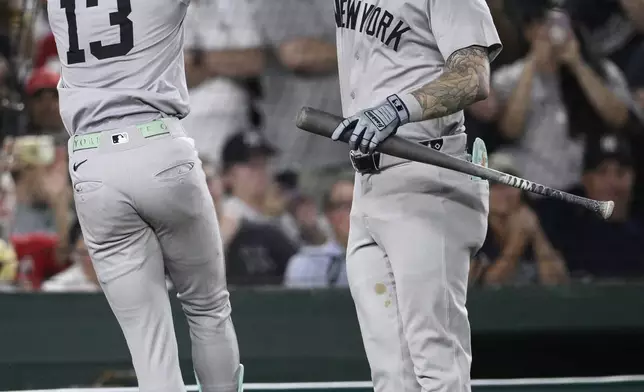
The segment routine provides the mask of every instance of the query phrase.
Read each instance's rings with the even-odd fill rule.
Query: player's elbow
[[[485,100],[490,96],[491,90],[490,85],[489,78],[479,77],[479,84],[478,82],[476,97],[475,102],[477,102]]]
[[[471,68],[470,73],[472,80],[476,86],[476,95],[475,102],[486,100],[490,96],[491,92],[491,83],[490,70],[489,63],[487,59],[480,56],[477,61],[476,65]]]

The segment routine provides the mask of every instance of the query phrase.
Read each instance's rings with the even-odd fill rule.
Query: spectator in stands
[[[633,86],[635,91],[634,92],[635,101],[639,106],[641,110],[644,110],[644,83],[640,84],[638,84]]]
[[[288,211],[285,215],[290,219],[291,228],[293,232],[292,240],[300,246],[318,245],[324,243],[334,236],[327,224],[327,220],[320,214],[317,201],[313,196],[302,193],[300,193],[291,197],[288,204]],[[282,227],[286,226],[283,219]]]
[[[49,169],[55,158],[55,148],[52,136],[42,135],[44,136],[26,136],[17,138],[14,147],[14,157],[15,163],[11,172],[15,186],[16,202],[15,212],[11,226],[12,234],[47,233],[57,233],[62,237],[66,237],[68,226],[72,193],[66,168]]]
[[[549,285],[567,282],[567,272],[563,261],[552,245],[541,226],[539,220],[519,189],[500,184],[492,183],[490,187],[490,211],[487,237],[482,248],[472,262],[470,283],[489,285],[539,283]],[[489,166],[494,169],[519,176],[511,156],[501,153],[495,153],[490,156]]]
[[[18,272],[16,279],[16,283],[19,288],[24,291],[30,291],[39,290],[43,282],[52,276],[64,270],[68,265],[67,260],[61,260],[57,255],[60,242],[57,235],[53,234],[39,233],[30,233],[32,234],[13,235],[10,239],[15,250],[19,261]]]
[[[583,154],[583,136],[589,134],[597,134],[606,130],[620,130],[627,124],[629,117],[628,104],[630,94],[623,76],[617,67],[609,61],[595,57],[575,26],[570,24],[566,15],[548,9],[548,0],[533,0],[516,2],[515,7],[526,38],[530,44],[530,53],[524,58],[511,65],[503,67],[493,74],[492,81],[494,94],[500,103],[499,129],[504,137],[515,142],[508,150],[514,156],[518,169],[529,179],[546,185],[565,189],[575,184],[581,175]]]
[[[631,124],[628,135],[628,140],[636,151],[640,149],[644,146],[644,66],[637,69],[631,69],[626,76],[633,96],[632,110],[633,114]],[[633,214],[638,216],[638,219],[644,222],[644,154],[634,154],[635,183],[633,187],[633,203],[632,208]],[[644,64],[644,51],[640,51],[636,56],[639,62]]]
[[[286,210],[289,196],[272,178],[269,169],[271,159],[276,155],[276,151],[263,136],[260,132],[246,132],[231,136],[224,147],[222,155],[226,185],[232,195],[223,204],[224,213],[229,216],[260,223],[271,223],[277,225],[289,237],[291,242],[298,244],[303,241],[300,234],[302,223],[305,227],[308,222],[299,222]]]
[[[225,252],[227,279],[230,285],[281,284],[288,259],[298,251],[296,247],[284,232],[276,218],[266,208],[271,186],[271,179],[268,170],[268,159],[275,153],[275,149],[267,143],[259,133],[252,132],[232,136],[226,143],[222,155],[224,187],[220,185],[216,170],[210,165],[208,180],[220,223]],[[228,188],[230,194],[227,200],[223,200],[223,188]]]
[[[18,261],[16,253],[11,244],[4,240],[0,240],[0,292],[11,291],[15,291],[16,280],[18,269]]]
[[[56,46],[55,37],[49,30],[42,38],[37,41],[37,45],[33,67],[37,69],[42,68],[54,73],[60,73],[62,69]],[[48,28],[48,22],[46,22]]]
[[[297,248],[283,232],[279,227],[266,223],[251,222],[242,220],[234,236],[230,241],[226,250],[226,262],[227,282],[232,285],[278,285],[282,283],[285,270],[289,259],[297,252]]]
[[[272,189],[273,199],[280,202],[274,204],[273,210],[279,209],[281,214],[280,221],[280,225],[289,238],[298,246],[311,245],[320,240],[316,237],[324,236],[325,240],[333,236],[332,230],[325,216],[322,214],[315,215],[318,211],[317,205],[318,200],[301,189],[299,183],[299,174],[291,170],[286,170],[277,174],[274,179],[274,185]],[[272,215],[277,216],[280,214],[276,212]]]
[[[498,131],[498,123],[500,111],[499,107],[500,103],[494,92],[490,91],[487,99],[474,103],[465,109],[465,126],[467,133],[470,151],[472,142],[478,137],[485,141],[487,151],[490,155],[499,148],[511,142]]]
[[[333,113],[341,114],[341,108],[335,38],[336,33],[335,18],[326,16],[333,15],[333,1],[301,0],[277,0],[267,1],[235,0],[247,3],[257,30],[262,40],[261,47],[265,51],[267,61],[261,77],[264,96],[261,102],[262,111],[265,117],[265,134],[282,152],[276,163],[279,170],[295,167],[306,172],[318,172],[327,169],[341,170],[350,167],[345,145],[298,130],[293,119],[302,106],[310,106]],[[320,175],[316,175],[313,180],[310,175],[302,177],[303,187],[308,180],[324,182]]]
[[[47,0],[37,0],[32,2],[31,6],[28,5],[29,12],[23,12],[26,22],[31,28],[30,34],[31,44],[30,53],[35,57],[38,53],[38,48],[39,44],[48,37],[51,32],[47,12]]]
[[[7,59],[5,58],[0,54],[0,94],[1,92],[3,97],[7,92],[5,91],[6,87],[6,79],[8,75],[9,69],[9,64]],[[2,45],[1,41],[0,45]],[[0,50],[2,50],[1,47]],[[1,35],[0,38],[1,40]]]
[[[252,23],[250,15],[243,2],[236,0],[193,0],[189,9],[186,21],[186,74],[190,89],[191,112],[183,121],[191,137],[195,139],[197,148],[202,156],[207,158],[214,163],[219,163],[221,148],[226,139],[238,130],[250,128],[257,92],[258,77],[264,65],[264,54],[260,47],[260,38]]]
[[[223,148],[222,159],[223,172],[226,188],[231,192],[223,206],[225,214],[239,218],[243,218],[250,221],[269,221],[273,219],[265,212],[266,200],[271,185],[270,161],[277,153],[276,149],[268,142],[261,133],[251,131],[238,133],[228,138]]]
[[[644,124],[644,114],[641,113],[644,112],[644,50],[636,54],[637,62],[643,64],[642,66],[636,69],[631,69],[629,73],[626,76],[633,95],[635,101],[638,105],[641,110],[640,115],[641,120]]]
[[[297,288],[332,287],[339,286],[348,288],[348,282],[346,274],[346,249],[348,240],[350,212],[353,198],[353,181],[341,180],[335,183],[324,197],[323,208],[335,236],[327,241],[325,236],[317,237],[317,243],[302,247],[298,253],[289,261],[284,282],[286,287]],[[313,220],[317,214],[315,210],[307,212]],[[307,209],[311,210],[311,205],[304,205]]]
[[[11,4],[7,1],[1,1],[0,4],[0,57],[6,60],[10,57],[11,51],[11,41],[10,37],[11,25],[11,18],[13,14]]]
[[[31,134],[48,134],[53,135],[66,134],[59,110],[59,106],[57,86],[60,75],[45,68],[40,68],[33,71],[29,78],[25,87],[25,91],[28,97],[27,105],[29,113],[29,119],[28,132]]]
[[[580,188],[575,193],[598,200],[613,200],[616,206],[610,219],[605,221],[583,208],[550,199],[541,200],[538,207],[539,215],[546,231],[553,244],[563,255],[573,278],[606,279],[614,278],[623,279],[644,279],[644,229],[641,223],[633,219],[630,214],[630,208],[634,175],[632,153],[627,142],[623,139],[614,135],[606,135],[589,142],[584,161],[585,171]]]
[[[10,102],[20,102],[20,94],[14,87],[18,84],[12,74],[10,64],[13,47],[12,43],[11,24],[14,13],[11,4],[7,1],[0,1],[0,103],[0,122],[6,126],[10,122],[6,119],[13,117],[8,114],[8,108],[11,107]],[[4,128],[3,132],[8,132]]]
[[[4,240],[8,240],[11,230],[12,221],[15,213],[16,201],[15,185],[10,171],[13,159],[12,153],[15,139],[11,137],[4,137],[2,149],[0,152],[0,237]]]
[[[300,206],[309,204],[311,197],[304,195],[300,188],[299,181],[300,174],[296,171],[292,170],[285,170],[274,175],[274,180],[270,191],[270,195],[267,208],[272,211],[271,215],[275,216],[279,216],[281,226],[285,233],[296,245],[301,246],[309,244],[306,237],[311,237],[306,233],[302,233],[302,230],[307,230],[307,226],[314,224],[313,231],[318,228],[327,229],[326,223],[322,216],[318,216],[316,223],[308,219],[308,214],[296,214],[297,211],[308,210],[307,208],[299,208]],[[303,222],[297,218],[304,218]],[[315,201],[311,202],[315,205]]]
[[[528,49],[526,43],[521,39],[520,28],[513,20],[514,10],[512,1],[504,0],[487,0],[496,27],[503,44],[503,50],[491,64],[492,72],[504,65],[511,64],[523,57]],[[499,101],[492,90],[486,99],[475,103],[465,108],[465,125],[470,143],[477,137],[485,140],[488,153],[492,153],[499,147],[508,142],[497,129],[499,117]]]
[[[217,215],[222,243],[224,250],[227,249],[228,245],[237,233],[241,219],[237,218],[230,214],[225,214],[224,211],[223,205],[225,194],[223,182],[216,165],[205,157],[201,157],[202,165],[206,178],[207,185],[214,204]]]
[[[511,64],[524,56],[527,49],[525,42],[521,39],[520,28],[513,19],[514,11],[514,2],[507,0],[487,0],[495,25],[499,34],[500,39],[503,44],[503,49],[491,65],[493,70],[503,65]]]
[[[70,245],[73,249],[71,256],[72,265],[63,271],[46,280],[42,285],[41,290],[45,292],[97,292],[101,291],[99,283],[81,231],[80,224],[76,221],[72,226],[71,230],[68,237],[71,240]]]
[[[582,25],[587,32],[589,41],[593,43],[593,49],[602,56],[609,58],[627,74],[630,70],[644,70],[644,64],[637,57],[638,52],[644,52],[644,7],[641,0],[594,0],[591,4],[586,0],[565,0],[565,7],[572,17]]]

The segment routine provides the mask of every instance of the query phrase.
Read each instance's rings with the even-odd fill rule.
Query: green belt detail
[[[169,134],[170,132],[167,126],[163,120],[156,120],[149,123],[138,125],[137,128],[142,134],[146,138],[152,137],[158,135]]]
[[[101,135],[100,131],[96,133],[92,133],[81,135],[75,135],[73,139],[73,151],[76,151],[88,149],[98,148],[100,144]]]
[[[73,141],[73,151],[98,148],[100,146],[101,138],[101,132],[95,132],[97,133],[92,133],[74,136]],[[137,126],[137,128],[146,139],[154,136],[169,134],[170,132],[167,126],[163,120],[157,120]]]

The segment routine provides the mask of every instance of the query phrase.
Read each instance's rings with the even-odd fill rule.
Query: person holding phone
[[[580,23],[588,33],[590,40],[593,44],[593,49],[603,56],[610,58],[624,73],[635,72],[642,69],[644,65],[639,57],[644,51],[644,9],[642,0],[594,0],[590,2],[586,0],[566,0],[563,5],[570,14],[572,18]]]
[[[515,3],[518,24],[524,27],[524,36],[530,47],[528,55],[514,63],[499,69],[492,77],[492,84],[495,95],[499,102],[499,130],[504,137],[514,142],[508,150],[513,156],[518,168],[528,179],[562,189],[568,188],[577,182],[581,175],[584,146],[584,135],[597,134],[621,130],[627,124],[629,117],[628,102],[630,98],[626,81],[618,68],[609,60],[594,56],[587,45],[586,39],[564,11],[550,8],[550,2],[546,0]]]

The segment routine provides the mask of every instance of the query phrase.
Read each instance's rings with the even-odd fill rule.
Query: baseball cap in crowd
[[[59,74],[47,69],[47,68],[42,67],[33,71],[28,80],[25,87],[25,91],[28,95],[32,96],[43,90],[56,90],[60,78]]]
[[[589,139],[586,144],[586,150],[584,158],[584,171],[592,171],[602,164],[606,160],[611,159],[615,160],[621,164],[627,166],[633,166],[633,159],[631,150],[628,141],[616,135],[605,135],[599,138]]]
[[[520,173],[516,166],[514,159],[510,153],[504,152],[499,151],[491,154],[488,160],[488,167],[495,170],[512,175],[516,176],[520,176]]]
[[[254,131],[236,133],[225,142],[222,153],[221,162],[224,171],[230,169],[234,164],[246,163],[256,156],[273,156],[278,152],[264,137],[260,132]]]

